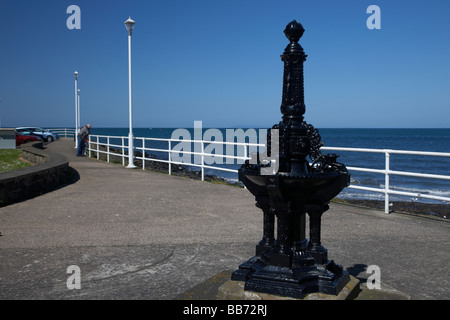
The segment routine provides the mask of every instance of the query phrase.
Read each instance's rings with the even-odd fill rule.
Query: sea
[[[388,149],[414,151],[424,151],[450,153],[450,128],[440,129],[405,129],[401,128],[397,129],[368,129],[318,128],[324,147],[366,148],[373,149]],[[390,155],[390,170],[443,175],[450,175],[450,157],[424,156],[395,154]],[[181,139],[198,139],[200,133],[207,140],[215,140],[221,133],[223,141],[227,141],[227,134],[236,133],[239,128],[203,128],[199,131],[193,128],[181,128],[188,136],[179,136],[180,128],[133,128],[136,149],[142,148],[142,140],[138,137],[161,138],[168,139],[172,138]],[[433,179],[391,175],[389,186],[393,190],[445,197],[450,197],[450,180]],[[379,169],[385,169],[385,155],[381,153],[373,153],[323,150],[322,154],[333,153],[339,154],[338,161],[349,167],[357,167]],[[352,185],[376,188],[384,188],[385,178],[383,174],[354,171],[350,171]],[[364,191],[350,188],[345,188],[337,198],[349,199],[384,200],[384,194]],[[119,136],[128,137],[129,128],[94,128],[90,129],[92,135]],[[216,175],[232,183],[239,183],[237,173],[228,172],[211,169],[206,169],[205,174]],[[391,195],[390,200],[395,201],[415,201],[429,203],[441,203],[448,204],[449,202],[419,198],[409,196]],[[145,148],[168,149],[168,143],[164,141],[145,141]],[[233,169],[237,169],[242,165],[242,161],[236,160],[231,163],[225,163],[219,166]],[[265,142],[264,130],[249,128],[241,128],[246,132],[250,129],[258,133],[259,143]],[[168,159],[168,152],[148,151],[153,156],[162,159]],[[111,143],[121,145],[120,139],[111,139]],[[233,152],[238,155],[243,152],[238,146]],[[199,167],[189,167],[190,170],[199,170]],[[229,150],[224,149],[222,154],[228,154]],[[191,151],[195,151],[195,146],[192,146]],[[173,148],[176,143],[171,143]]]

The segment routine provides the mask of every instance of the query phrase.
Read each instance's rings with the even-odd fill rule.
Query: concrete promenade
[[[61,139],[46,146],[51,150],[65,155],[80,177],[76,182],[35,198],[0,208],[0,299],[176,299],[185,292],[223,271],[233,271],[243,262],[254,255],[254,247],[262,235],[262,212],[254,206],[253,196],[245,189],[135,169],[129,169],[84,157],[76,157],[72,139]],[[382,287],[386,289],[393,288],[415,299],[450,299],[450,276],[447,270],[450,265],[450,225],[448,221],[397,213],[387,214],[381,211],[333,203],[323,218],[322,243],[329,251],[329,258],[347,268],[355,276],[363,280],[369,276],[365,271],[368,265],[380,266]],[[81,271],[81,289],[69,290],[67,286],[67,267],[77,265]]]

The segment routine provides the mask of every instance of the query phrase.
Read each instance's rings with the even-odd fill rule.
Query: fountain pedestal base
[[[333,295],[338,295],[343,288],[348,284],[351,279],[347,271],[343,270],[342,266],[335,264],[333,260],[328,260],[323,264],[317,264],[315,258],[307,251],[294,253],[291,259],[287,256],[283,256],[281,261],[279,254],[266,251],[260,256],[256,256],[241,264],[238,269],[232,273],[231,280],[245,282],[244,290],[300,299],[304,298],[306,294],[315,293],[319,293]],[[287,262],[289,258],[289,266],[283,266],[282,263],[274,264],[274,261],[278,261]]]
[[[245,289],[245,282],[239,281],[228,280],[218,288],[217,300],[297,300],[297,298],[283,296],[259,292],[250,291]],[[350,275],[350,279],[347,283],[337,295],[333,295],[321,293],[313,293],[304,295],[303,300],[352,300],[356,298],[361,290],[360,287],[360,281],[356,278]]]

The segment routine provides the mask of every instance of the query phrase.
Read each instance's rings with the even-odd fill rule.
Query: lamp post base
[[[129,160],[128,164],[126,168],[133,169],[138,167],[133,164],[134,161],[134,149],[133,142],[134,138],[132,133],[130,133],[128,138],[129,144],[129,156]]]

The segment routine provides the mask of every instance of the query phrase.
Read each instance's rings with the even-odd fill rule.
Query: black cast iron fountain
[[[336,162],[337,154],[322,155],[320,149],[322,144],[318,130],[304,121],[305,106],[304,102],[303,63],[307,56],[298,42],[304,32],[303,26],[295,20],[288,24],[284,32],[290,42],[287,46],[281,58],[284,63],[283,90],[281,110],[283,120],[268,130],[267,145],[269,155],[276,158],[276,163],[267,163],[259,159],[259,154],[256,163],[247,162],[239,169],[239,179],[255,197],[256,204],[263,212],[263,238],[256,247],[256,255],[242,264],[232,275],[232,280],[245,281],[245,290],[298,298],[303,298],[305,294],[319,292],[336,296],[350,280],[348,272],[328,258],[327,251],[320,243],[321,216],[328,209],[330,200],[339,194],[349,183],[350,177],[346,168],[343,164]],[[305,238],[306,214],[310,217],[310,241]],[[279,144],[270,145],[271,135],[279,135]],[[275,240],[275,216],[277,220],[277,237]],[[274,166],[271,173],[266,173],[270,166]],[[311,158],[311,164],[306,158]]]

